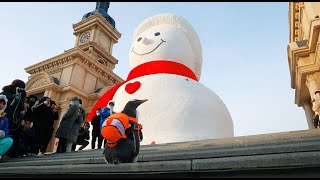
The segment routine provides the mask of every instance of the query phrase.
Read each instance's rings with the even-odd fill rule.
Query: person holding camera
[[[11,84],[3,87],[2,90],[3,90],[0,94],[2,94],[6,96],[8,100],[7,104],[7,108],[5,110],[9,123],[10,135],[15,137],[15,133],[18,128],[19,128],[20,124],[21,117],[20,112],[23,111],[24,107],[24,103],[26,95],[26,93],[24,89],[25,85],[24,81],[17,79],[15,79]]]
[[[25,110],[20,113],[22,116],[20,125],[23,127],[26,120],[29,120],[31,124],[30,123],[31,128],[33,126],[32,111],[33,113],[32,109],[37,101],[37,97],[34,95],[30,95],[25,98],[24,109]]]
[[[39,155],[37,156],[43,156],[46,151],[48,143],[49,143],[52,135],[52,131],[53,131],[51,126],[53,126],[51,122],[52,118],[53,120],[53,115],[51,105],[51,100],[50,98],[45,96],[37,103],[32,108],[33,114],[32,112],[33,126],[35,130],[36,137],[36,141],[34,149],[34,153]]]
[[[87,122],[82,122],[79,132],[76,143],[74,143],[72,147],[72,151],[75,151],[77,145],[81,145],[81,147],[77,150],[83,150],[89,143],[90,136],[90,132],[89,127],[90,129],[90,124]]]

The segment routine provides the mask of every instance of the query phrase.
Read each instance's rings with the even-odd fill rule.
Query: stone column
[[[315,129],[314,125],[313,124],[313,119],[315,114],[313,110],[312,109],[312,104],[309,102],[304,102],[303,105],[303,109],[304,109],[307,120],[308,125],[309,129]]]
[[[313,120],[315,113],[312,109],[312,103],[309,101],[305,101],[307,102],[303,102],[303,107],[305,111],[306,116],[309,129],[315,129],[314,125],[313,124]],[[306,86],[307,86],[309,90],[310,96],[311,101],[315,100],[314,99],[315,92],[318,88],[317,82],[316,81],[315,74],[309,74],[311,75],[307,75],[306,80]]]

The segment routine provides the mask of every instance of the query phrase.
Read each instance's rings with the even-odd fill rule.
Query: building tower
[[[287,50],[288,56],[288,61],[291,79],[291,88],[295,89],[295,102],[299,107],[303,106],[305,113],[309,128],[310,129],[315,128],[313,124],[313,118],[315,113],[312,109],[312,103],[314,99],[315,90],[320,89],[320,73],[319,69],[320,65],[319,47],[320,15],[320,2],[289,2],[289,25],[290,33],[289,42]]]
[[[54,135],[64,114],[68,110],[70,97],[75,96],[79,97],[82,101],[86,113],[89,113],[96,102],[108,89],[114,85],[123,81],[123,79],[116,75],[113,70],[118,62],[112,55],[112,50],[113,46],[121,36],[115,27],[115,22],[107,13],[109,6],[109,2],[98,2],[95,10],[84,15],[81,21],[77,24],[73,24],[74,34],[76,37],[75,47],[68,50],[52,58],[45,60],[26,68],[25,71],[31,75],[26,83],[27,95],[33,94],[40,98],[44,96],[48,96],[62,107],[59,114],[59,121],[54,122],[54,133],[46,151],[50,152],[56,150],[56,139]]]

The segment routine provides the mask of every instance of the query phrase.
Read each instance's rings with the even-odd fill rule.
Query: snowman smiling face
[[[137,42],[140,42],[146,45],[151,44],[153,44],[154,40],[152,39],[148,39],[148,37],[139,37],[137,40]],[[131,52],[135,53],[137,55],[141,55],[139,56],[145,55],[151,53],[157,49],[163,42],[165,42],[167,41],[164,41],[162,38],[160,44],[157,45],[154,49],[149,52],[148,52],[141,54],[134,51],[134,47],[133,47]],[[153,35],[158,36],[162,33],[158,32],[157,32]]]
[[[191,47],[190,43],[185,33],[181,30],[172,25],[168,24],[160,24],[151,27],[142,32],[134,37],[132,45],[130,49],[129,57],[130,61],[130,68],[132,69],[141,64],[152,61],[159,60],[167,60],[177,62],[185,65],[194,71],[195,61],[195,57],[194,52]]]

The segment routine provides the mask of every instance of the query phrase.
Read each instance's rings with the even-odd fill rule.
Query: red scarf
[[[97,102],[92,109],[87,118],[88,121],[90,122],[95,115],[96,109],[99,108],[105,107],[110,100],[112,100],[115,93],[121,85],[135,78],[137,78],[143,76],[154,74],[174,74],[184,76],[192,79],[198,81],[198,80],[196,76],[191,69],[184,65],[179,63],[167,60],[154,60],[156,61],[151,61],[140,65],[131,70],[126,80],[126,81],[117,84],[107,91]]]

